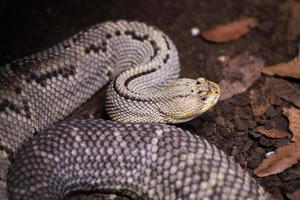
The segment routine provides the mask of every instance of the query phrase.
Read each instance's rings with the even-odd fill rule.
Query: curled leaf
[[[254,173],[258,176],[262,177],[271,175],[279,173],[290,167],[295,164],[300,160],[300,110],[295,108],[284,108],[283,110],[283,114],[288,117],[289,121],[289,127],[290,131],[294,134],[293,139],[294,142],[289,143],[288,145],[282,146],[276,149],[275,153],[271,155],[267,158],[263,160],[260,164],[254,171]]]
[[[222,76],[225,78],[218,83],[221,89],[221,95],[220,100],[224,100],[230,98],[236,94],[244,92],[260,77],[261,69],[265,62],[261,59],[251,55],[251,54],[246,52],[237,56],[228,62],[224,67],[222,71]]]
[[[266,129],[262,127],[258,127],[257,126],[256,131],[268,137],[273,138],[284,138],[288,136],[289,134],[288,132],[276,129]]]
[[[293,133],[293,137],[292,139],[293,141],[300,140],[300,109],[297,109],[293,107],[291,108],[284,108],[283,110],[283,114],[288,118],[289,122],[289,130]]]
[[[266,67],[262,69],[262,73],[272,76],[276,75],[284,77],[300,78],[300,61],[299,57],[296,57],[296,58],[290,61],[285,63],[281,63],[271,66]]]
[[[250,29],[256,26],[257,26],[257,20],[254,18],[245,18],[247,19],[242,19],[238,21],[222,25],[219,25],[213,28],[203,32],[201,34],[203,38],[209,41],[215,42],[217,43],[228,42],[239,38],[245,34],[250,31]]]
[[[252,89],[250,92],[250,101],[252,109],[253,112],[255,116],[260,116],[264,114],[267,109],[271,104],[271,97],[270,95],[266,95],[266,93],[264,90],[260,90]]]
[[[282,79],[276,78],[267,77],[266,80],[266,88],[269,88],[268,91],[271,91],[272,95],[273,93],[274,95],[284,99],[289,102],[293,103],[296,106],[300,108],[300,87],[292,84],[291,83],[287,81]]]
[[[300,158],[300,142],[299,140],[295,142],[278,148],[277,148],[275,152],[267,158],[263,160],[260,164],[254,171],[255,174],[260,177],[268,176],[282,172],[286,169],[297,163]]]

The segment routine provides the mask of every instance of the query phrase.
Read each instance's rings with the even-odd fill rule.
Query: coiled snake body
[[[5,182],[9,162],[6,155],[10,154],[13,161],[7,176],[7,194],[10,199],[61,199],[71,192],[79,190],[102,190],[121,193],[139,199],[269,199],[268,194],[243,170],[226,155],[214,146],[202,139],[178,128],[161,124],[183,122],[194,118],[213,106],[218,101],[219,89],[217,85],[202,78],[196,80],[188,79],[177,79],[179,74],[179,65],[177,51],[171,40],[159,30],[137,22],[118,21],[100,24],[78,34],[52,48],[22,59],[14,61],[0,68],[0,111],[1,179]],[[113,80],[108,87],[106,102],[106,109],[110,117],[118,122],[106,121],[94,118],[57,122],[65,117],[94,94],[98,90],[107,84],[109,80]],[[5,197],[5,183],[0,194]],[[35,132],[39,132],[33,139],[29,139]]]

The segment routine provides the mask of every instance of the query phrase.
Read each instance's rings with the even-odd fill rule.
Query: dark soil
[[[298,39],[287,40],[287,29],[289,17],[284,0],[229,0],[225,1],[219,0],[202,1],[196,0],[175,1],[171,0],[150,0],[146,1],[130,0],[91,0],[87,1],[73,0],[54,0],[50,1],[34,0],[21,1],[15,0],[8,0],[6,5],[2,10],[0,18],[1,29],[0,34],[0,59],[2,63],[15,58],[30,54],[53,45],[89,26],[109,20],[122,19],[142,21],[159,28],[168,34],[173,40],[178,48],[181,60],[182,76],[194,78],[202,76],[219,83],[221,79],[222,64],[216,59],[222,55],[233,57],[238,54],[247,51],[265,60],[268,65],[288,60],[297,55],[297,47]],[[282,114],[282,107],[290,105],[282,99],[276,99],[276,104],[271,106],[263,116],[259,117],[254,116],[251,109],[248,91],[225,101],[219,102],[215,108],[199,117],[187,123],[178,125],[196,134],[214,144],[233,157],[244,168],[251,172],[261,161],[266,153],[273,150],[278,146],[288,143],[288,140],[272,139],[262,136],[255,131],[256,126],[264,126],[268,128],[279,128],[288,131],[288,121]],[[260,25],[243,37],[233,42],[224,44],[215,44],[204,41],[199,37],[193,37],[190,32],[191,27],[198,27],[202,30],[221,24],[233,21],[247,16],[257,18]],[[262,178],[254,178],[278,199],[287,199],[287,193],[292,193],[300,188],[300,163],[280,174]],[[79,109],[74,116],[97,113],[100,117],[107,118],[103,106],[104,92],[102,91],[86,104]],[[102,199],[102,195],[94,194],[92,195],[77,195],[71,199]],[[252,87],[259,89],[266,78],[262,76]],[[107,199],[117,199],[110,196],[106,196]]]

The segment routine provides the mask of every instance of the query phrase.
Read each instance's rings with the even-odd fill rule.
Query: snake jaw
[[[199,116],[203,113],[212,108],[217,102],[219,98],[220,94],[220,90],[219,86],[215,83],[211,81],[207,80],[203,78],[198,78],[197,80],[187,79],[181,79],[182,83],[186,85],[185,91],[190,91],[186,93],[188,94],[182,95],[174,96],[172,101],[170,102],[170,106],[165,109],[166,123],[172,123],[172,124],[185,122],[193,119]],[[183,90],[182,85],[179,89]]]

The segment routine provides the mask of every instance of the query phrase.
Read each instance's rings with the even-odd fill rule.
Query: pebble
[[[217,60],[223,63],[226,63],[224,62],[228,60],[229,59],[225,56],[223,55],[221,56],[220,56],[216,59],[219,59]]]
[[[269,157],[276,152],[273,151],[269,151],[271,152],[267,152],[265,155],[267,159]]]
[[[196,35],[197,37],[200,33],[200,29],[196,27],[192,27],[194,28],[191,28],[191,35],[195,37]]]

